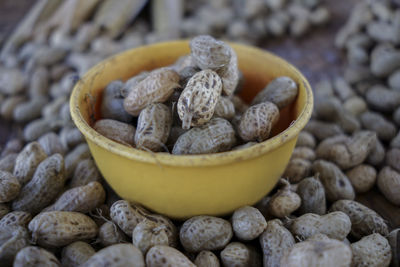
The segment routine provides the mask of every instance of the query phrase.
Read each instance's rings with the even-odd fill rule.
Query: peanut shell
[[[29,246],[20,250],[17,254],[14,261],[13,266],[17,267],[32,266],[32,267],[37,266],[42,266],[55,267],[60,266],[60,262],[58,260],[55,255],[46,250],[45,249],[33,246]]]
[[[11,173],[4,171],[0,171],[0,203],[8,202],[14,199],[18,196],[20,192],[21,186],[19,182],[16,177],[14,177]]]
[[[116,120],[108,119],[97,120],[93,127],[96,131],[108,138],[124,145],[134,147],[134,138],[136,130],[134,126]]]

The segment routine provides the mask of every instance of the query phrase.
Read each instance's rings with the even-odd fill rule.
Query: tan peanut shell
[[[65,156],[65,163],[66,177],[69,178],[73,175],[76,167],[79,163],[80,162],[85,159],[90,157],[90,151],[88,145],[85,143],[83,143],[77,146]]]
[[[235,210],[232,216],[232,225],[235,236],[242,240],[252,240],[258,237],[266,229],[267,223],[264,217],[259,210],[253,207],[249,206],[245,206]]]
[[[227,151],[236,143],[235,132],[231,124],[227,120],[220,118],[213,118],[207,123],[199,127],[195,127],[186,132],[180,136],[173,147],[172,154],[200,154],[213,153]]]
[[[191,56],[194,63],[202,70],[206,69],[210,69],[215,71],[219,71],[223,72],[227,67],[230,61],[231,55],[231,50],[228,45],[221,41],[217,40],[212,37],[208,35],[201,35],[197,36],[190,41]]]
[[[169,232],[167,225],[161,223],[155,222],[146,218],[138,224],[134,229],[132,235],[132,242],[135,246],[141,250],[143,254],[146,254],[149,249],[154,246],[157,245],[173,246],[176,241],[176,235],[174,239],[175,240],[171,240],[171,234],[167,233]]]
[[[23,133],[24,139],[29,142],[37,140],[40,137],[48,132],[52,131],[53,130],[58,127],[52,125],[58,122],[56,122],[51,120],[51,118],[39,118],[28,123],[25,127]]]
[[[286,180],[282,180],[285,184],[284,188],[278,190],[278,192],[273,195],[270,200],[268,204],[268,209],[271,214],[276,217],[281,218],[289,215],[300,207],[301,203],[301,199],[298,194],[291,190],[291,186]]]
[[[351,222],[349,217],[344,213],[339,211],[337,212],[332,212],[322,216],[316,214],[308,213],[294,219],[291,223],[290,229],[293,235],[301,238],[302,239],[306,239],[314,235],[319,233],[324,234],[330,238],[336,239],[341,241],[345,239],[350,232],[351,228]]]
[[[97,120],[93,127],[96,131],[108,138],[112,140],[125,145],[134,147],[135,127],[129,124],[121,122],[116,120],[107,119]]]
[[[146,78],[149,74],[149,72],[145,71],[143,71],[138,74],[134,76],[125,82],[125,84],[121,87],[123,88],[118,88],[119,92],[119,96],[123,97],[121,98],[126,98],[129,94],[131,89],[135,86],[140,82]]]
[[[386,119],[384,116],[378,113],[370,111],[366,111],[360,115],[360,121],[365,129],[376,132],[378,138],[383,141],[390,141],[396,134],[396,128],[394,124]]]
[[[23,248],[29,245],[30,241],[29,234],[25,227],[19,226],[9,226],[1,229],[0,234],[0,262],[5,266],[11,266],[14,260],[16,254]]]
[[[192,252],[199,252],[203,250],[215,250],[224,248],[228,243],[232,237],[233,233],[231,224],[227,221],[221,218],[209,216],[195,216],[186,221],[182,226],[180,230],[180,241],[183,246],[187,251]]]
[[[235,112],[239,114],[243,114],[249,107],[249,105],[242,100],[243,99],[236,95],[232,95],[231,98],[232,103],[234,104]]]
[[[365,206],[358,202],[351,200],[339,200],[331,205],[330,211],[341,211],[347,214],[350,219],[352,224],[351,235],[357,238],[361,238],[364,236],[369,235],[373,233],[379,233],[384,236],[389,234],[388,227],[386,223],[383,218],[374,211]]]
[[[220,267],[220,263],[218,258],[214,253],[210,251],[204,250],[205,251],[201,251],[196,257],[194,261],[194,264],[198,267]]]
[[[102,178],[102,177],[93,159],[92,158],[88,158],[80,161],[75,168],[74,174],[73,175],[68,185],[70,188],[87,185],[91,182],[100,182]]]
[[[63,248],[61,254],[61,260],[62,266],[69,267],[75,267],[79,266],[88,260],[91,256],[95,254],[95,250],[92,247],[92,246],[87,243],[80,241],[76,241]]]
[[[375,146],[376,138],[376,134],[371,131],[361,131],[354,134],[351,138],[341,135],[326,139],[320,143],[316,151],[318,157],[322,159],[326,159],[331,161],[338,165],[342,169],[347,169],[356,166],[360,164],[364,161]]]
[[[60,247],[65,246],[73,242],[83,240],[88,240],[94,238],[98,232],[98,228],[94,221],[89,217],[81,213],[76,212],[58,211],[51,211],[49,212],[44,212],[37,215],[33,218],[29,224],[29,229],[32,234],[32,240],[41,246],[46,247]]]
[[[6,155],[0,159],[0,170],[8,172],[13,173],[14,168],[16,160],[16,159],[18,155],[17,153],[11,153]]]
[[[366,164],[361,164],[347,171],[346,174],[352,184],[354,189],[356,193],[364,193],[370,190],[375,184],[377,177],[377,173],[374,167],[371,166]]]
[[[140,149],[146,150],[150,150],[154,152],[161,151],[168,139],[168,138],[172,124],[172,116],[171,111],[166,105],[159,103],[155,103],[149,105],[142,110],[139,115],[136,132],[135,136],[134,136],[136,147]]]
[[[17,105],[13,111],[13,119],[17,122],[25,122],[30,121],[36,118],[40,117],[43,106],[47,104],[49,100],[45,97],[41,96],[40,97],[36,97],[26,102],[21,103]]]
[[[386,166],[380,171],[378,175],[377,184],[379,189],[385,197],[387,199],[392,203],[399,206],[400,204],[400,197],[399,193],[400,187],[400,173],[396,171],[390,167]]]
[[[283,177],[288,179],[291,183],[295,183],[300,181],[304,178],[308,176],[309,176],[310,173],[312,168],[312,164],[309,160],[302,158],[291,158],[282,176]]]
[[[16,68],[1,68],[0,75],[0,92],[4,94],[11,95],[15,95],[21,92],[24,88],[26,84],[26,78],[23,73],[22,71],[21,71]]]
[[[238,133],[241,138],[245,141],[255,141],[262,142],[268,138],[273,127],[277,123],[279,119],[279,111],[276,105],[270,102],[263,102],[250,107],[241,117],[238,129]]]
[[[168,246],[157,245],[151,248],[146,255],[146,267],[166,267],[170,266],[179,267],[196,267],[185,255],[176,249]]]
[[[376,167],[377,167],[384,161],[385,157],[385,148],[379,139],[378,138],[375,144],[367,158],[366,162]]]
[[[281,266],[290,267],[306,267],[313,266],[336,267],[346,267],[350,266],[352,259],[352,251],[348,245],[340,241],[333,239],[327,240],[314,240],[301,242],[296,244],[287,252],[285,254],[281,262]]]
[[[21,186],[19,182],[16,177],[14,177],[11,173],[4,171],[0,171],[0,203],[8,202],[16,198],[20,192]]]
[[[23,187],[19,195],[12,203],[12,208],[15,210],[27,211],[35,214],[39,212],[53,201],[63,187],[65,182],[64,161],[63,157],[59,154],[54,154],[53,156],[49,157],[40,163],[35,172],[32,179]]]
[[[294,158],[300,158],[305,159],[310,161],[314,161],[316,159],[316,155],[314,150],[308,147],[301,147],[297,146],[293,151],[291,156],[292,160]]]
[[[177,108],[179,117],[182,121],[182,129],[188,129],[192,126],[196,126],[203,125],[211,119],[214,113],[215,107],[219,100],[222,88],[222,82],[218,74],[211,70],[207,69],[196,73],[196,74],[191,77],[181,94],[178,101]]]
[[[325,190],[320,180],[314,177],[310,177],[304,179],[298,184],[296,192],[301,198],[301,204],[298,210],[299,214],[312,213],[322,215],[326,213],[326,203]]]
[[[174,71],[170,69],[166,68],[162,68],[153,71],[143,80],[130,89],[128,95],[125,99],[123,104],[126,111],[130,114],[134,116],[138,116],[141,110],[149,104],[158,102],[162,102],[166,101],[173,92],[176,87],[179,87],[179,75]]]
[[[13,119],[13,114],[15,107],[26,100],[26,97],[21,95],[14,95],[16,96],[11,96],[2,101],[0,109],[0,113],[3,118],[7,120],[9,120]]]
[[[140,251],[134,246],[130,244],[117,244],[115,245],[109,246],[99,251],[89,258],[85,263],[80,266],[85,267],[103,267],[110,266],[121,267],[130,266],[141,267],[145,267],[144,257]]]
[[[223,96],[221,97],[220,97],[215,107],[214,114],[213,116],[216,117],[220,117],[229,120],[233,118],[235,114],[235,107],[229,97]]]
[[[84,138],[81,132],[77,128],[73,127],[63,127],[65,128],[61,129],[59,136],[61,141],[64,146],[65,147],[70,149],[79,144],[83,142],[84,142]]]
[[[42,248],[33,246],[28,246],[19,251],[16,256],[14,261],[13,266],[18,267],[33,266],[31,267],[37,266],[41,266],[56,267],[60,266],[60,262],[58,260],[55,255],[54,255],[48,251]]]
[[[47,156],[46,154],[38,142],[31,142],[23,148],[23,149],[18,155],[15,162],[14,171],[13,173],[23,187],[26,183],[30,181],[37,167]]]
[[[392,255],[391,248],[387,239],[378,233],[375,233],[364,237],[360,240],[356,242],[351,244],[351,248],[353,253],[352,266],[368,266],[372,267],[389,266],[391,259]]]
[[[125,200],[119,200],[114,202],[110,209],[110,215],[113,221],[129,236],[131,236],[134,229],[137,225],[139,223],[147,217],[150,213],[140,206],[136,205],[132,206]]]
[[[123,232],[117,225],[110,221],[106,222],[100,226],[98,236],[98,240],[102,245],[106,247],[112,245],[120,243],[126,243],[128,239],[127,238],[125,234]]]
[[[48,156],[50,156],[56,153],[58,153],[62,155],[64,155],[66,151],[66,149],[61,142],[61,141],[58,135],[53,132],[49,132],[38,139],[38,143],[40,144],[44,151]]]
[[[353,188],[349,180],[337,166],[333,163],[326,161],[322,160],[318,160],[313,163],[313,169],[315,173],[319,173],[320,180],[324,187],[326,195],[327,200],[332,202],[341,199],[355,199],[355,193]]]
[[[400,155],[400,149],[396,148],[391,148],[391,149],[387,151],[386,158],[386,164],[398,172],[400,172],[400,161],[399,163]],[[391,143],[392,144],[394,139],[393,139]],[[400,138],[400,135],[399,136]]]
[[[400,264],[400,228],[398,228],[391,231],[388,237],[387,237],[392,250],[392,259],[391,263],[393,267],[398,267]]]
[[[229,47],[231,56],[227,67],[223,68],[222,71],[218,72],[221,76],[222,81],[223,85],[222,90],[224,94],[231,97],[238,87],[240,87],[240,80],[241,74],[238,68],[238,61],[236,53],[231,47]]]
[[[2,229],[11,226],[18,226],[27,227],[28,223],[31,221],[32,217],[30,213],[22,211],[13,211],[8,213],[0,219],[0,229]]]
[[[316,141],[314,136],[310,133],[306,131],[301,131],[299,134],[296,144],[296,147],[308,147],[312,149],[316,147]]]
[[[275,104],[279,109],[281,109],[293,102],[297,96],[298,92],[298,87],[296,83],[290,77],[283,76],[276,78],[267,84],[265,88],[256,95],[252,102],[252,105],[258,104],[262,102],[271,102]]]
[[[83,186],[75,187],[66,191],[56,200],[54,204],[47,208],[46,211],[72,211],[84,213],[87,213],[104,203],[106,197],[106,193],[102,185],[98,182],[91,182],[88,184]]]
[[[275,219],[267,222],[267,228],[260,237],[259,240],[263,254],[263,262],[264,266],[280,266],[281,259],[285,252],[289,251],[295,244],[294,238],[287,228],[284,227],[282,223],[279,219]]]
[[[260,267],[262,266],[261,261],[258,254],[253,250],[244,244],[239,242],[232,242],[225,247],[221,252],[221,260],[224,266],[233,266],[242,267],[249,266]]]

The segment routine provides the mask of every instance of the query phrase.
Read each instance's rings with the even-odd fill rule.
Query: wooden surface
[[[359,0],[325,0],[331,12],[332,18],[329,24],[325,27],[314,30],[305,36],[297,39],[285,38],[267,40],[262,47],[278,55],[292,63],[301,70],[310,81],[312,85],[320,80],[340,75],[343,64],[343,55],[334,46],[334,37],[338,30],[346,21],[353,6]],[[33,0],[0,0],[0,44],[3,37],[7,35],[15,26],[34,2]],[[395,228],[400,226],[400,208],[391,204],[381,195],[375,189],[365,194],[357,196],[357,200],[369,207],[375,210],[387,221],[391,228]],[[19,125],[12,124],[0,119],[0,147],[11,137],[19,134],[21,129]]]

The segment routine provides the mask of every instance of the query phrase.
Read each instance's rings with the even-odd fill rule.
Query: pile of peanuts
[[[28,41],[20,49],[3,55],[0,70],[0,116],[5,119],[12,121],[18,135],[7,142],[0,155],[0,262],[2,266],[27,266],[32,263],[41,266],[304,266],[390,266],[400,266],[400,228],[392,229],[377,212],[354,200],[357,194],[378,189],[384,197],[396,206],[400,206],[399,125],[398,83],[395,75],[398,68],[396,39],[382,39],[386,29],[396,29],[399,10],[391,1],[362,1],[357,7],[338,39],[342,39],[349,63],[344,77],[319,83],[315,88],[315,109],[312,120],[301,133],[289,164],[277,188],[253,207],[241,207],[228,217],[197,216],[182,222],[172,221],[164,216],[152,213],[140,206],[120,199],[106,184],[91,157],[87,144],[78,129],[74,127],[69,114],[68,97],[77,78],[96,62],[115,50],[100,48],[96,51],[93,39],[99,36],[81,33],[67,38],[68,42],[58,42],[57,29],[47,39]],[[118,95],[109,99],[124,112],[124,98],[132,93],[121,89],[129,83],[115,82]],[[187,79],[181,79],[182,72],[174,70],[178,75],[174,84],[186,89],[191,76],[205,71],[188,72]],[[182,109],[176,108],[176,113],[168,115],[188,118],[188,112],[182,100]],[[159,105],[149,105],[154,107],[146,114],[145,121],[150,119]],[[131,145],[131,136],[117,141]],[[223,74],[214,69],[223,84]],[[247,110],[236,108],[234,94],[231,98],[236,110]],[[182,93],[174,98],[177,106]],[[79,48],[80,38],[84,38],[83,47]],[[136,78],[130,84],[141,84]],[[218,98],[225,99],[229,93],[225,93]],[[149,141],[144,139],[142,144],[145,148]],[[134,31],[141,31],[145,28],[137,27]],[[83,31],[84,24],[76,32]],[[73,44],[62,48],[62,44]],[[373,27],[385,29],[376,31]],[[124,43],[124,36],[118,44]]]
[[[143,72],[129,79],[125,83],[119,80],[113,81],[105,88],[101,105],[102,119],[97,121],[94,125],[94,129],[105,136],[120,143],[143,150],[155,152],[172,150],[172,154],[205,154],[246,148],[266,140],[270,135],[271,130],[279,120],[279,110],[291,104],[298,94],[298,88],[295,82],[289,77],[279,77],[274,79],[260,92],[255,97],[250,107],[234,93],[241,90],[237,57],[233,49],[225,43],[207,35],[199,35],[190,41],[191,54],[179,58],[173,66],[156,69],[149,72]],[[131,121],[137,121],[136,128]]]
[[[313,28],[326,24],[330,19],[330,15],[329,11],[321,0],[249,0],[245,1],[231,0],[219,0],[217,1],[191,1],[186,7],[185,11],[188,15],[184,18],[181,24],[181,31],[183,36],[188,37],[195,35],[210,34],[217,37],[233,40],[245,43],[255,43],[272,38],[281,37],[287,35],[294,37],[304,36],[309,31]]]

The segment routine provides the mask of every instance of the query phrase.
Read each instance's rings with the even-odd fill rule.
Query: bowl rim
[[[267,153],[275,149],[296,137],[301,130],[305,127],[311,116],[313,107],[313,95],[311,87],[308,81],[298,69],[282,58],[267,51],[252,46],[229,42],[228,43],[234,48],[250,52],[264,53],[276,60],[284,62],[291,69],[297,74],[304,86],[306,95],[306,102],[298,118],[290,124],[288,128],[273,137],[255,145],[247,148],[238,150],[208,154],[184,155],[175,155],[164,152],[153,153],[126,146],[105,137],[94,130],[85,120],[80,112],[79,105],[80,95],[85,83],[85,80],[99,73],[103,69],[103,65],[111,61],[116,61],[128,53],[140,53],[141,50],[166,47],[176,45],[188,44],[188,40],[177,40],[146,45],[124,51],[106,59],[97,64],[84,74],[74,87],[70,97],[70,111],[72,119],[77,127],[86,138],[98,146],[108,151],[118,155],[132,160],[155,164],[159,165],[189,167],[212,166],[227,164],[250,159]]]

